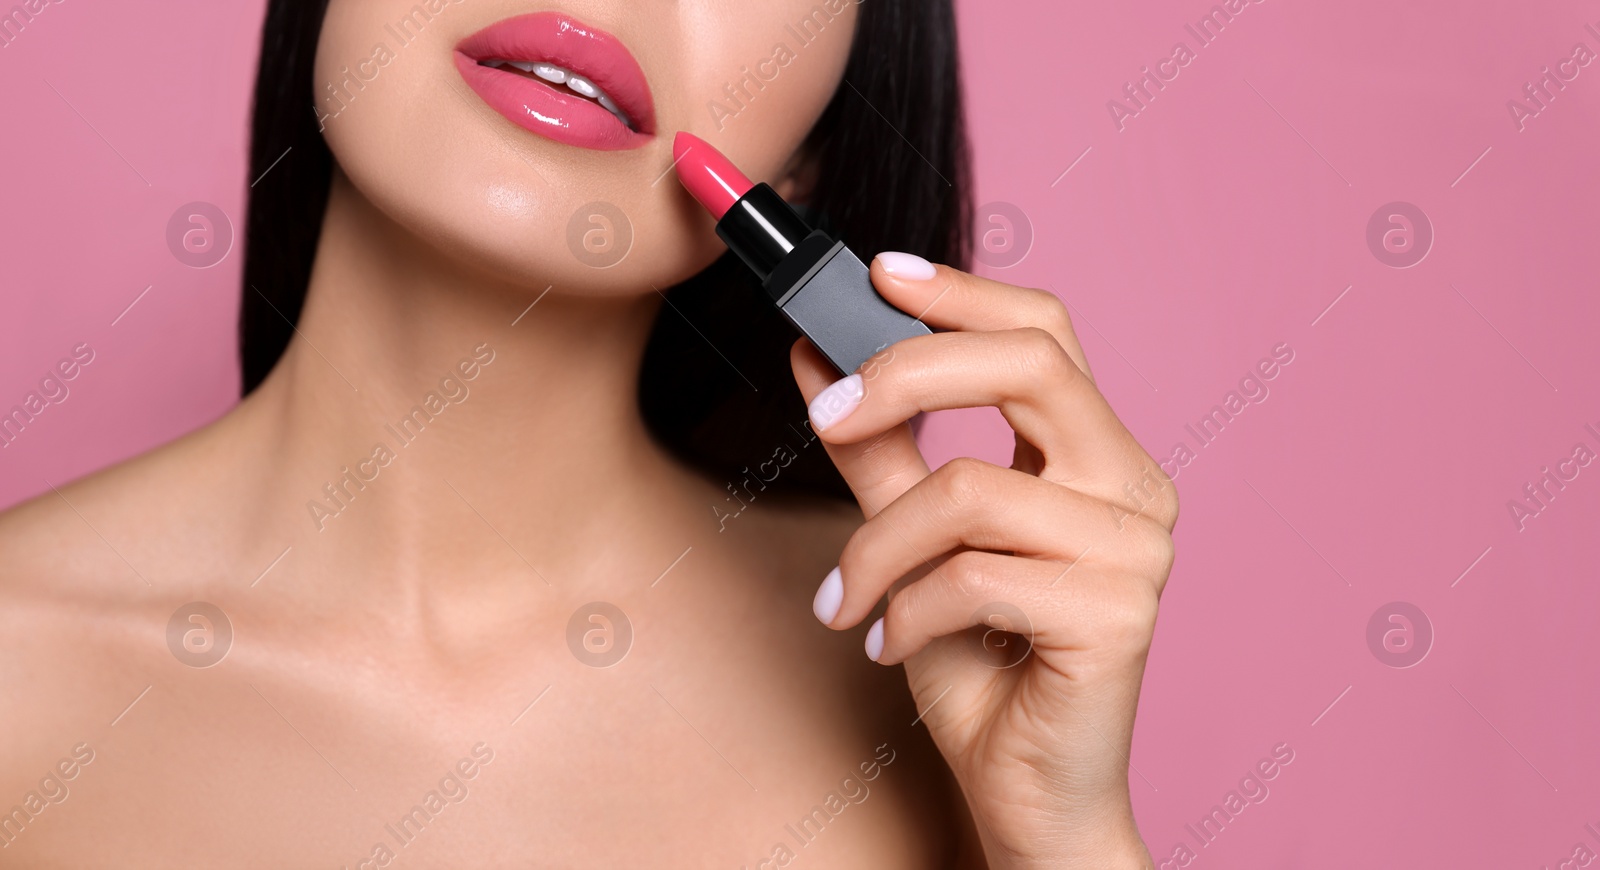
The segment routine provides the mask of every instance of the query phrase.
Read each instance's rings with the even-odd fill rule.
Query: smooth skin
[[[781,479],[726,524],[729,483],[689,469],[651,441],[636,403],[640,358],[666,288],[722,253],[706,215],[669,177],[671,135],[631,152],[586,152],[528,134],[478,103],[454,70],[451,47],[485,25],[551,5],[475,0],[449,4],[326,129],[338,165],[305,306],[285,355],[263,386],[207,427],[79,481],[38,480],[40,496],[0,516],[0,813],[40,792],[44,809],[1,838],[0,867],[838,867],[1131,867],[1146,863],[1127,803],[1128,741],[1177,501],[1095,391],[1064,312],[1054,298],[941,269],[934,281],[896,281],[876,262],[873,281],[890,301],[948,331],[893,347],[864,370],[865,398],[849,417],[790,450],[829,450],[864,507],[785,495]],[[752,3],[571,0],[559,8],[622,39],[649,77],[661,128],[700,134],[755,177],[795,196],[813,170],[798,147],[838,86],[854,32],[853,4],[721,129],[705,106],[811,11],[815,0]],[[958,461],[930,476],[903,423],[920,409],[997,404],[1019,432],[1017,471]],[[332,0],[316,54],[319,85],[366,57],[415,0]],[[568,249],[568,221],[595,200],[621,208],[635,232],[628,257],[598,270]],[[188,667],[167,646],[173,613],[199,600],[228,614],[234,640],[219,664]],[[573,615],[596,600],[617,606],[634,629],[628,656],[609,668],[590,667],[568,646]],[[493,756],[404,847],[386,833],[481,744]],[[475,355],[490,356],[461,396],[403,448],[386,431]],[[336,517],[317,522],[307,506],[383,441],[397,454]],[[1034,650],[1011,668],[990,655],[1005,635],[970,629],[975,611],[1005,602],[1030,621]],[[818,583],[840,564],[843,598],[828,631],[812,615]],[[898,583],[883,628],[881,666],[863,654],[869,611]],[[795,372],[808,399],[836,379],[802,345]],[[95,753],[69,780],[44,783],[80,743]],[[839,809],[801,846],[790,831],[827,804]],[[73,388],[80,396],[115,358],[106,352]]]
[[[866,389],[840,383],[852,403],[818,401],[833,371],[804,339],[792,350],[793,369],[805,395],[833,423],[818,430],[867,517],[840,555],[843,598],[827,625],[841,630],[859,626],[888,593],[888,610],[867,634],[867,654],[883,665],[903,664],[919,710],[970,802],[991,867],[1145,866],[1151,863],[1134,824],[1128,789],[1128,757],[1137,699],[1160,596],[1174,559],[1171,532],[1178,515],[1177,490],[1127,431],[1096,388],[1065,306],[1055,297],[890,253],[873,261],[872,281],[884,298],[943,332],[902,341],[869,360],[857,375]],[[919,412],[979,406],[996,406],[1017,433],[1010,469],[963,457],[929,472],[907,422]],[[997,625],[1028,638],[1032,650],[993,650]],[[819,590],[819,619],[834,609],[827,589]]]

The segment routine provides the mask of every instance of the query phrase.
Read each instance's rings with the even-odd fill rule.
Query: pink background
[[[1163,460],[1182,442],[1196,455],[1177,475],[1185,512],[1141,708],[1131,779],[1142,830],[1159,864],[1184,843],[1199,867],[1555,866],[1600,827],[1596,554],[1600,465],[1585,471],[1520,533],[1506,503],[1582,441],[1600,453],[1600,354],[1594,284],[1600,65],[1588,66],[1520,133],[1505,104],[1581,41],[1600,53],[1600,5],[1559,0],[1487,13],[1447,2],[1251,3],[1205,48],[1185,29],[1211,6],[1203,0],[1091,4],[961,3],[979,200],[1018,207],[1036,238],[1022,262],[987,274],[1058,291],[1070,304],[1102,388],[1149,451]],[[19,401],[73,345],[90,342],[97,358],[0,457],[0,503],[8,504],[167,440],[223,413],[236,396],[232,340],[240,261],[236,251],[213,269],[189,269],[166,249],[166,219],[187,201],[215,202],[239,224],[246,185],[243,144],[261,3],[123,4],[70,0],[50,7],[0,57],[0,185],[0,409]],[[1434,226],[1433,250],[1411,269],[1386,267],[1367,246],[1367,220],[1385,202],[1415,203]],[[1420,607],[1435,632],[1427,657],[1411,668],[1389,668],[1368,648],[1367,621],[1394,600]],[[992,412],[936,417],[924,440],[937,461],[961,453],[1008,461],[1008,434]],[[1213,443],[1200,448],[1188,431],[1280,342],[1296,357]],[[1281,742],[1295,759],[1208,847],[1187,832]],[[1182,41],[1198,56],[1120,133],[1105,104]]]

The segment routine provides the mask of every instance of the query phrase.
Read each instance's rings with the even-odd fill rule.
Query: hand
[[[1064,305],[1051,293],[1005,285],[898,253],[874,259],[871,280],[887,301],[945,331],[897,342],[842,380],[808,341],[796,343],[791,360],[815,428],[867,517],[816,594],[817,618],[838,631],[859,625],[888,594],[887,612],[866,633],[867,655],[883,665],[903,663],[922,718],[964,790],[991,867],[1143,867],[1152,864],[1133,820],[1128,787],[1128,755],[1142,675],[1162,590],[1173,560],[1171,533],[1179,510],[1176,490],[1154,460],[1138,445],[1098,392]],[[1012,467],[956,458],[931,474],[907,422],[921,411],[995,405],[1016,432]]]

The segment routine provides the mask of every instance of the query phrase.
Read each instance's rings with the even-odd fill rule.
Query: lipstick
[[[873,289],[868,268],[843,243],[810,226],[768,184],[752,182],[715,148],[689,133],[678,132],[674,141],[674,161],[681,184],[717,219],[716,234],[761,280],[766,295],[842,374],[854,373],[870,356],[903,339],[931,333],[923,323],[889,304]]]

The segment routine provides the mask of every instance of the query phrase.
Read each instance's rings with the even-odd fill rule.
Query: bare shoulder
[[[763,502],[753,502],[737,521],[749,524],[746,531],[750,539],[758,541],[763,552],[778,564],[795,570],[820,568],[822,573],[812,578],[796,576],[795,581],[811,579],[812,592],[825,573],[837,564],[839,554],[853,533],[863,522],[862,512],[854,502],[821,496],[801,494],[775,494]]]
[[[821,582],[838,563],[843,548],[863,522],[862,512],[853,501],[809,495],[783,494],[753,502],[735,523],[728,523],[724,534],[732,537],[730,545],[749,551],[747,558],[759,566],[759,573],[770,587],[762,591],[763,607],[770,611],[761,617],[775,635],[771,640],[814,664],[818,672],[843,682],[854,699],[855,709],[868,727],[903,718],[907,723],[916,716],[902,669],[881,667],[867,660],[862,643],[870,620],[849,630],[835,631],[819,624],[812,613],[812,601]]]
[[[8,713],[0,718],[0,741],[9,747],[0,757],[0,800],[14,799],[63,758],[92,755],[99,742],[111,736],[117,715],[161,673],[166,618],[215,562],[226,544],[208,488],[194,486],[195,476],[212,473],[205,455],[208,437],[198,433],[69,484],[52,484],[41,494],[0,514],[0,646],[0,697],[7,698]]]
[[[218,510],[221,503],[238,502],[237,485],[241,483],[237,451],[222,450],[218,442],[228,438],[229,422],[226,418],[160,447],[65,485],[42,481],[47,488],[33,498],[0,513],[0,551],[8,555],[0,564],[0,595],[8,599],[61,598],[76,600],[127,599],[159,586],[150,575],[159,572],[185,573],[186,566],[202,562],[228,541],[217,538],[228,515]],[[219,479],[236,485],[218,487]]]
[[[743,518],[752,520],[748,529],[751,539],[759,542],[781,585],[779,606],[798,609],[812,637],[802,659],[843,685],[852,706],[831,721],[853,721],[882,758],[896,759],[901,784],[919,793],[923,811],[935,814],[943,867],[985,867],[960,789],[926,731],[908,687],[903,667],[883,667],[868,661],[862,644],[870,618],[851,630],[835,632],[819,625],[811,614],[811,600],[827,572],[837,565],[842,548],[865,520],[856,502],[815,496],[788,496],[770,500],[760,512],[753,505]]]

